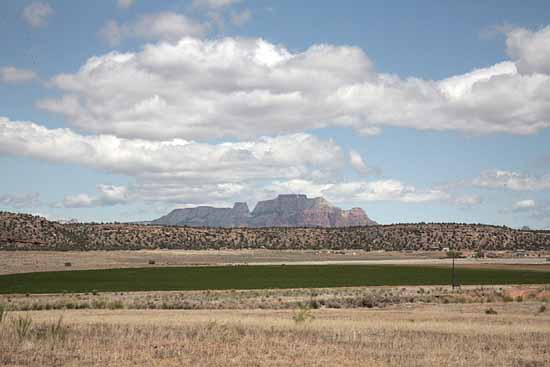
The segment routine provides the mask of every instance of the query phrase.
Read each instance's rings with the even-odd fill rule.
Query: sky
[[[343,208],[362,207],[378,223],[425,222],[466,222],[549,229],[550,225],[550,9],[546,1],[381,1],[191,0],[187,1],[109,0],[94,2],[63,0],[26,1],[4,0],[0,4],[0,210],[37,214],[53,220],[74,219],[82,221],[131,221],[155,219],[175,208],[209,205],[227,207],[244,200],[253,208],[256,202],[290,192],[322,197]]]

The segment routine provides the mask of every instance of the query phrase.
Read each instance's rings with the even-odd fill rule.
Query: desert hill
[[[353,249],[376,250],[433,250],[449,248],[476,250],[550,250],[550,231],[518,230],[506,227],[475,224],[433,223],[379,225],[335,228],[287,227],[243,228],[223,228],[168,226],[129,224],[56,223],[37,216],[0,212],[0,250],[129,250],[162,248],[167,249],[212,249],[229,248],[233,249],[250,248],[285,249]]]

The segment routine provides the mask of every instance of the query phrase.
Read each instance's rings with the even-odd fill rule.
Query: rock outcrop
[[[177,209],[165,216],[151,222],[153,224],[186,226],[229,227],[340,227],[372,225],[377,224],[369,218],[361,208],[355,208],[348,210],[343,210],[332,205],[322,197],[309,199],[306,195],[290,194],[286,195],[280,195],[275,199],[258,202],[251,214],[246,203],[235,203],[233,208],[219,208],[204,206],[193,208]]]

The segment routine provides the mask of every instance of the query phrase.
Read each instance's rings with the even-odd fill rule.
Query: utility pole
[[[453,249],[451,253],[452,259],[452,290],[454,293],[455,283],[455,255],[456,255],[454,250]]]

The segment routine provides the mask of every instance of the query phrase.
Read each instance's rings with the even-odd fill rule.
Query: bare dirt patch
[[[259,250],[149,250],[127,251],[21,251],[0,251],[0,275],[7,274],[34,272],[100,269],[212,265],[237,264],[258,264],[273,265],[289,263],[305,265],[328,264],[388,264],[449,266],[450,261],[443,252],[394,252],[354,250],[336,251],[319,250]],[[469,259],[457,259],[457,266],[464,267],[550,271],[550,264],[544,257],[527,258]]]

